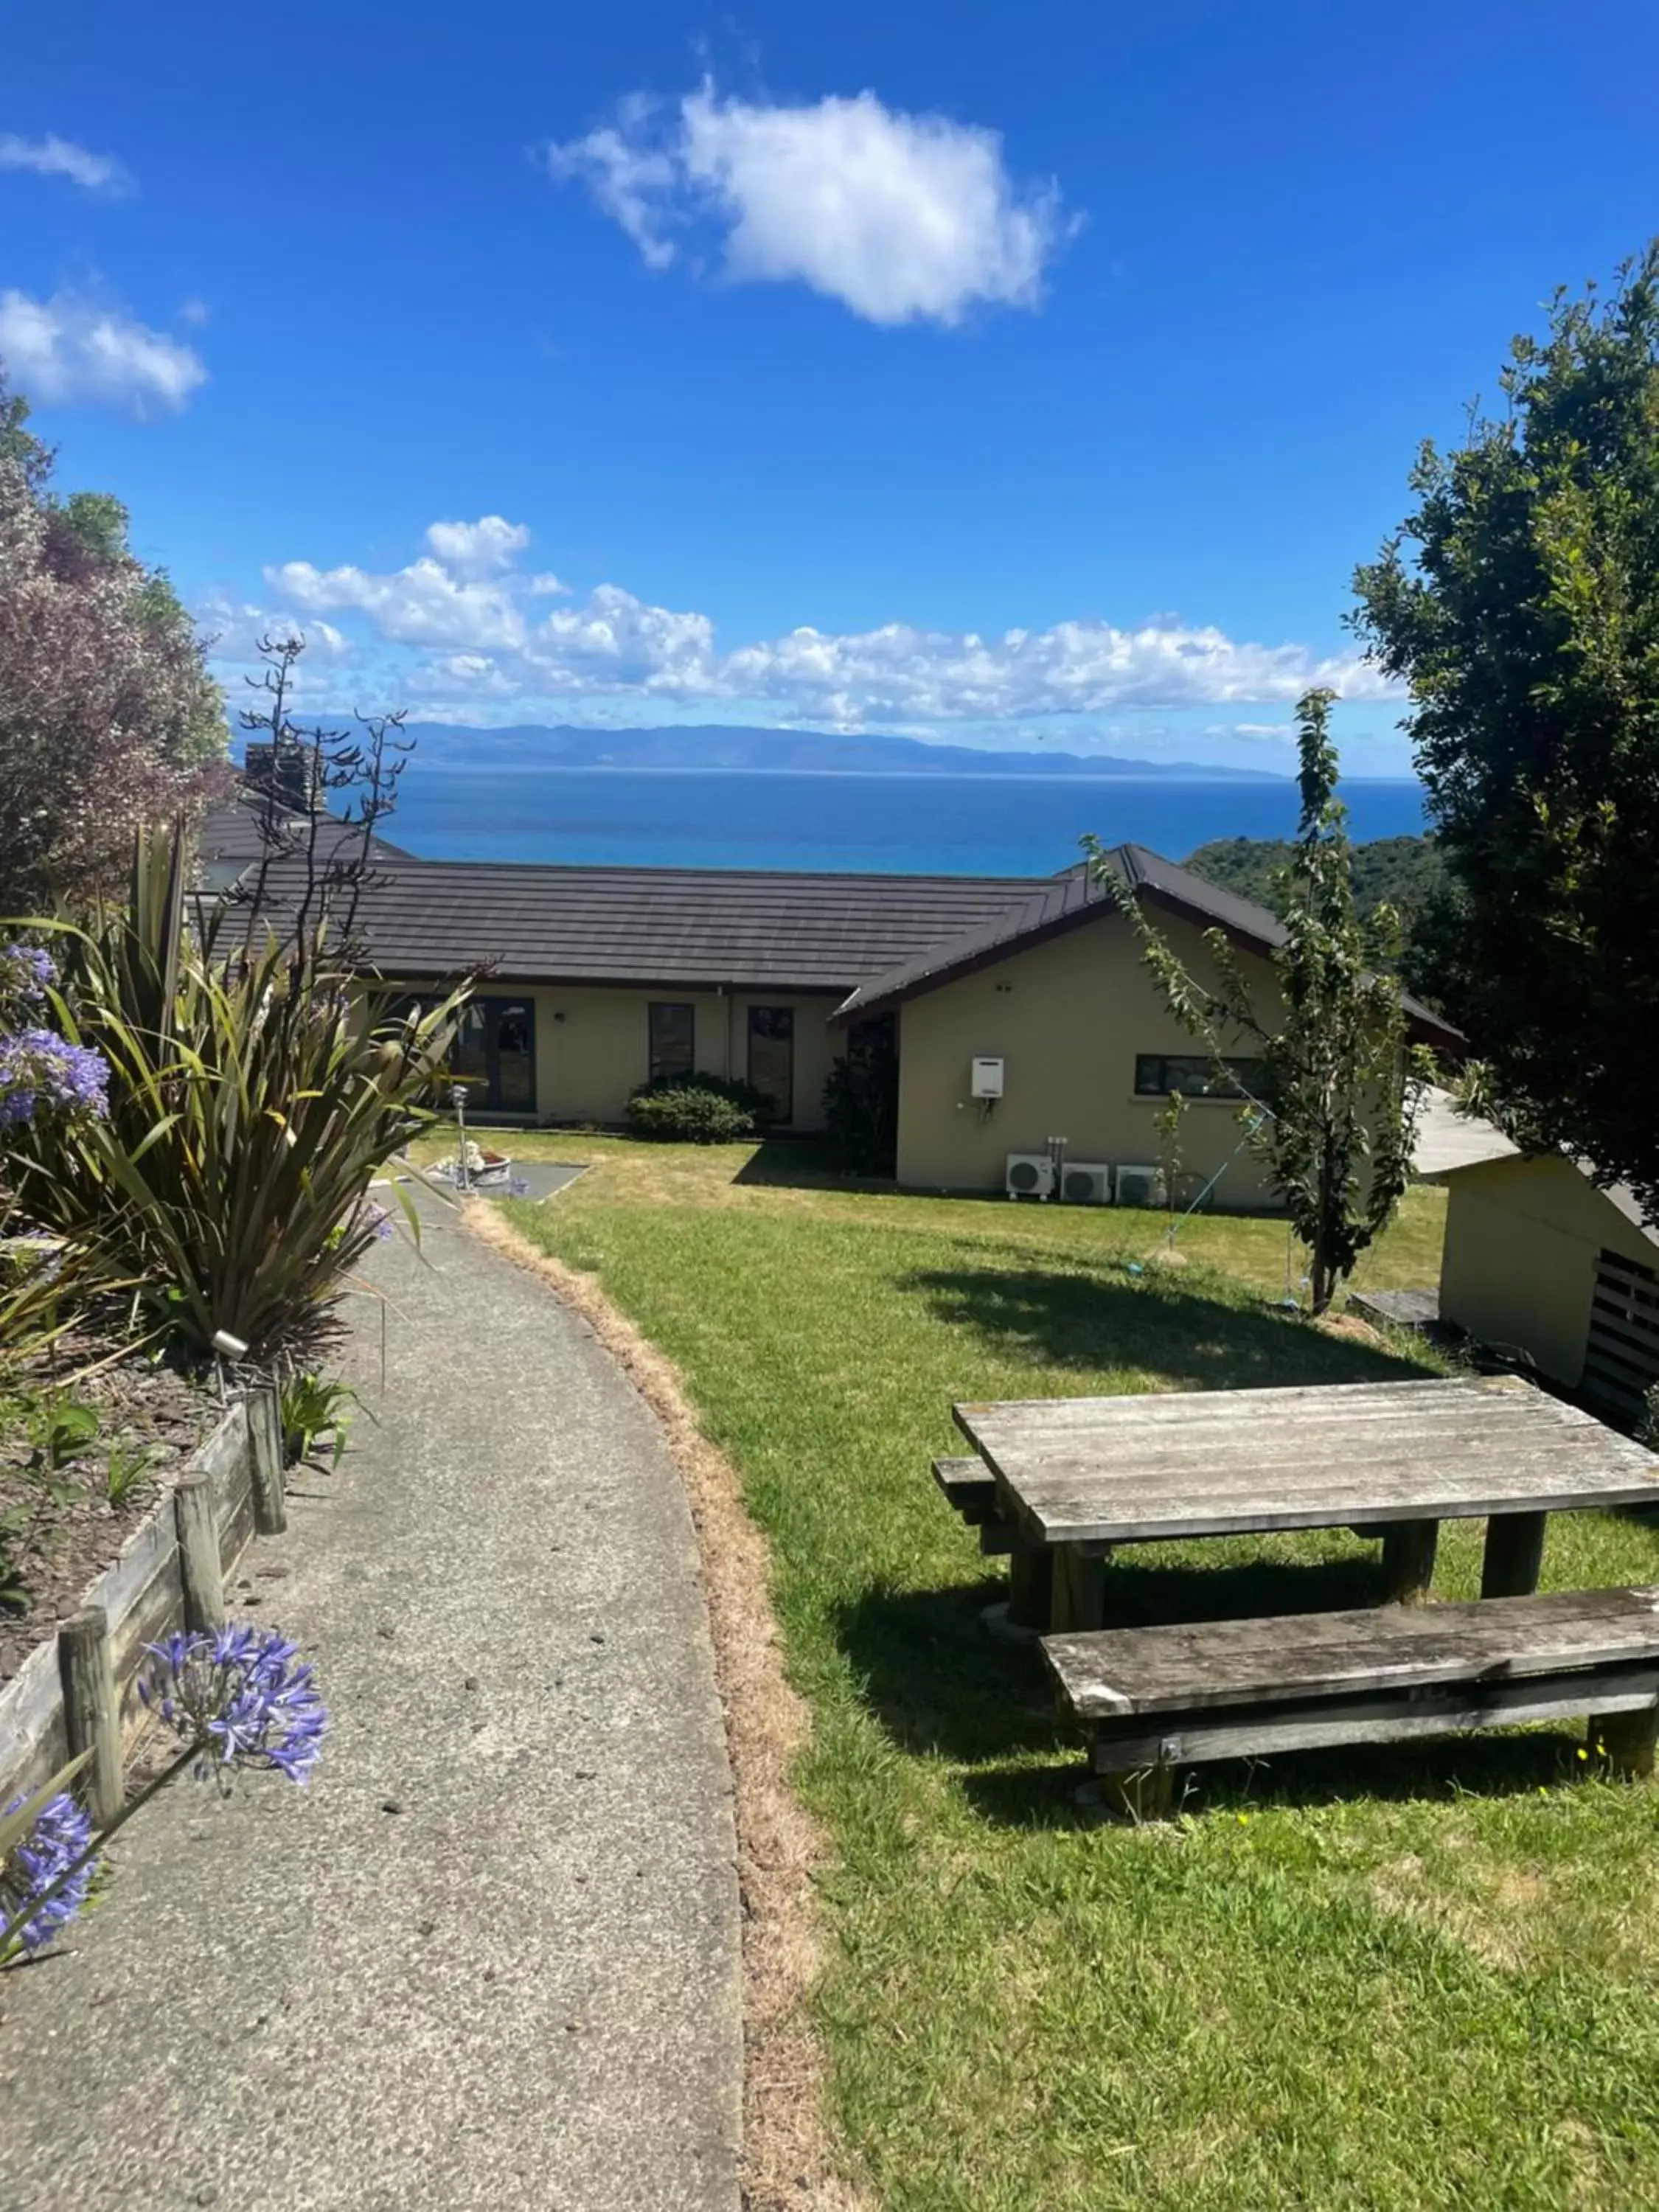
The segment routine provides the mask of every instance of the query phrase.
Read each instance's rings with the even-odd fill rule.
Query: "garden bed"
[[[18,1376],[0,1402],[0,1531],[14,1516],[21,1528],[9,1542],[0,1535],[0,1571],[9,1565],[15,1583],[9,1591],[0,1579],[0,1684],[15,1675],[30,1650],[81,1603],[86,1585],[117,1558],[135,1528],[171,1486],[225,1409],[205,1382],[131,1351],[72,1385],[62,1378],[110,1353],[112,1347],[78,1335],[60,1340],[58,1359]],[[62,1424],[54,1444],[53,1418]]]
[[[256,1527],[283,1527],[280,1430],[276,1395],[268,1387],[240,1394],[224,1407],[201,1394],[213,1422],[194,1447],[157,1474],[147,1509],[123,1518],[119,1546],[100,1572],[66,1595],[62,1617],[36,1618],[34,1640],[0,1691],[0,1802],[40,1784],[85,1744],[88,1727],[118,1779],[122,1754],[137,1735],[146,1717],[137,1691],[147,1646],[189,1625],[201,1625],[203,1576],[211,1575],[216,1608],[223,1577],[240,1558]],[[66,1701],[62,1642],[89,1613],[100,1616],[95,1638],[106,1650],[107,1671],[94,1716],[82,1715],[79,1735]],[[185,1484],[194,1485],[202,1507],[187,1557],[185,1531]]]

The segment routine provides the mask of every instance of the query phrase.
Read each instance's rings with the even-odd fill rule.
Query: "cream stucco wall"
[[[1449,1203],[1440,1288],[1440,1313],[1487,1344],[1522,1349],[1545,1375],[1566,1388],[1582,1381],[1597,1255],[1607,1249],[1651,1269],[1656,1264],[1656,1247],[1565,1158],[1510,1158],[1466,1168],[1448,1176]]]
[[[907,1002],[901,1009],[898,1178],[908,1186],[938,1188],[1002,1188],[1010,1151],[1042,1151],[1049,1135],[1066,1138],[1068,1160],[1117,1165],[1159,1163],[1161,1148],[1154,1121],[1164,1102],[1134,1096],[1134,1063],[1138,1054],[1202,1052],[1170,1012],[1125,919],[1104,909],[1077,927]],[[1242,1152],[1237,1103],[1193,1101],[1182,1121],[1181,1139],[1185,1194],[1192,1194],[1236,1152],[1210,1203],[1242,1209],[1273,1202],[1255,1155]],[[1006,1096],[988,1118],[969,1097],[971,1060],[989,1054],[1006,1060]],[[1159,917],[1164,935],[1200,981],[1214,974],[1200,932]],[[1241,953],[1243,969],[1260,989],[1262,1016],[1270,1020],[1279,1007],[1269,963]]]
[[[805,1131],[823,1127],[822,1093],[833,1057],[842,1050],[841,1036],[828,1026],[836,999],[785,993],[709,993],[682,988],[542,985],[521,987],[484,980],[479,995],[528,998],[535,1003],[536,1115],[543,1121],[620,1122],[629,1095],[649,1073],[649,1006],[653,1002],[690,1003],[695,1010],[695,1065],[704,1072],[746,1079],[750,1005],[794,1008],[794,1099],[790,1127]],[[419,985],[387,983],[385,988],[419,990]]]

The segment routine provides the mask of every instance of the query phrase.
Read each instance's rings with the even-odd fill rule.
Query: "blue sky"
[[[1352,568],[1403,513],[1416,441],[1450,435],[1554,285],[1606,274],[1659,226],[1659,139],[1651,123],[1659,15],[1650,5],[1399,0],[1387,10],[1269,0],[1140,7],[974,0],[904,8],[445,6],[289,5],[278,17],[178,0],[159,16],[102,4],[14,15],[0,98],[0,350],[61,453],[61,478],[123,495],[141,552],[167,565],[236,672],[262,620],[301,619],[318,705],[399,704],[453,721],[703,720],[895,729],[968,741],[1284,766],[1290,702],[1316,676],[1336,681],[1349,773],[1401,773],[1397,712],[1340,629]]]

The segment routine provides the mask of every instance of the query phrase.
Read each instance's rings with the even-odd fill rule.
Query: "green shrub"
[[[676,1079],[659,1079],[636,1089],[627,1102],[626,1116],[630,1133],[641,1137],[678,1141],[709,1144],[739,1140],[757,1135],[771,1116],[771,1101],[745,1084],[699,1073]]]
[[[757,1130],[763,1131],[776,1119],[776,1103],[770,1095],[742,1080],[720,1076],[703,1070],[687,1074],[661,1075],[635,1087],[631,1098],[653,1097],[690,1089],[709,1092],[748,1111]]]
[[[826,1132],[847,1167],[860,1176],[887,1178],[896,1173],[898,1091],[898,1057],[894,1017],[887,1014],[854,1024],[848,1036],[843,1056],[836,1061],[825,1083],[823,1097]]]

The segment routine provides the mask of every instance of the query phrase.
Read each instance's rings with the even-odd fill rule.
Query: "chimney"
[[[295,815],[313,812],[318,804],[316,758],[313,748],[302,742],[289,738],[279,741],[251,741],[246,745],[242,779],[250,790],[272,795],[282,808]]]

